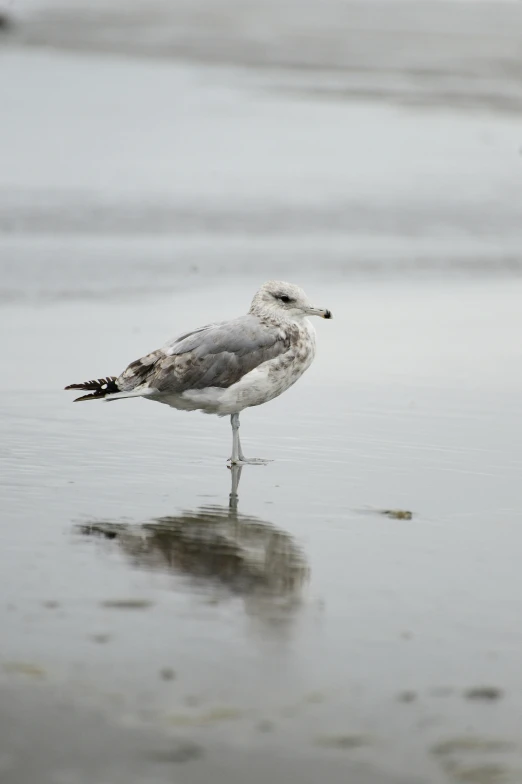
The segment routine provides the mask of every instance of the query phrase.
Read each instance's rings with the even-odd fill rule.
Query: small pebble
[[[398,694],[398,701],[405,703],[411,703],[417,699],[417,695],[415,691],[410,690],[406,690]]]
[[[383,510],[382,514],[390,518],[400,520],[411,520],[413,515],[411,511],[406,510],[394,509],[389,510]]]
[[[106,633],[98,633],[100,634],[95,634],[91,636],[91,639],[95,642],[101,644],[107,643],[110,639],[110,635]]]
[[[101,602],[101,605],[106,608],[123,609],[145,609],[150,607],[154,604],[150,600],[142,599],[113,599],[111,600],[106,600]]]
[[[145,754],[146,759],[153,763],[166,764],[183,764],[200,758],[204,755],[204,751],[201,745],[191,741],[181,741],[173,741],[171,747],[167,749],[154,751],[150,751]]]
[[[366,736],[358,735],[344,735],[339,736],[324,736],[316,740],[317,745],[327,748],[349,750],[358,748],[369,745],[369,740]]]
[[[469,689],[464,692],[464,698],[471,700],[476,700],[493,701],[499,699],[503,696],[503,691],[499,688],[491,686],[481,686],[479,687],[474,687]]]
[[[431,748],[431,752],[436,755],[445,756],[453,756],[457,754],[472,753],[500,753],[514,750],[513,744],[509,742],[493,738],[474,736],[458,736],[438,743]]]

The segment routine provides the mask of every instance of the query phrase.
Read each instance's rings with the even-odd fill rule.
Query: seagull
[[[239,436],[239,414],[246,408],[261,405],[277,397],[293,385],[310,366],[315,356],[315,330],[307,316],[317,316],[332,319],[331,311],[313,306],[302,289],[295,285],[280,281],[267,281],[255,294],[248,313],[232,320],[207,325],[181,335],[169,341],[162,347],[131,363],[121,374],[67,386],[65,390],[79,390],[89,392],[73,401],[98,400],[112,401],[128,398],[139,397],[163,403],[180,410],[196,410],[220,416],[230,415],[233,439],[232,454],[228,461],[233,465],[266,464],[266,460],[255,458],[247,459],[243,453]]]

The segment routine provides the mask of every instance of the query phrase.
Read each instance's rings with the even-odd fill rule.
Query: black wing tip
[[[90,394],[84,395],[74,399],[73,402],[78,402],[88,400],[102,399],[102,398],[106,396],[95,392]]]
[[[116,383],[116,377],[108,377],[100,379],[87,381],[82,383],[69,385],[64,388],[66,390],[75,390],[88,391],[91,393],[77,398],[72,402],[77,402],[89,399],[100,399],[105,397],[110,394],[113,394],[120,391]]]

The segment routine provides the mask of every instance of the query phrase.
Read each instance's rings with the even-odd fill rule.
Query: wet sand
[[[453,2],[446,0],[322,0],[321,4],[313,0],[266,0],[262,3],[233,0],[175,0],[77,0],[73,7],[67,0],[26,0],[12,10],[25,22],[13,35],[30,46],[56,46],[77,51],[115,53],[140,57],[246,68],[280,82],[280,87],[339,100],[367,99],[414,106],[446,108],[464,112],[476,109],[519,114],[522,104],[519,33],[522,23],[522,10],[517,0],[468,0]]]
[[[520,284],[479,280],[429,286],[374,280],[345,287],[312,283],[312,289],[337,315],[333,323],[319,323],[319,355],[307,378],[282,398],[243,416],[243,439],[250,452],[276,459],[270,466],[244,468],[236,511],[229,509],[229,425],[226,420],[172,411],[140,401],[73,406],[59,387],[80,377],[113,372],[173,330],[244,309],[255,282],[248,278],[232,289],[194,290],[143,303],[97,302],[4,306],[2,330],[10,329],[11,372],[4,382],[1,422],[4,465],[2,489],[2,669],[4,722],[12,722],[14,694],[35,690],[37,720],[40,702],[55,704],[57,736],[63,723],[88,727],[92,710],[113,728],[93,744],[112,736],[125,750],[138,736],[145,757],[189,743],[200,749],[181,766],[177,781],[206,781],[209,766],[218,765],[227,781],[244,781],[246,750],[259,755],[259,781],[267,774],[262,762],[268,754],[274,776],[313,782],[319,769],[336,781],[351,770],[359,781],[444,781],[446,765],[486,767],[491,756],[509,772],[518,770],[522,678],[519,665],[520,429],[517,415],[521,380],[513,338],[520,326]],[[102,780],[116,760],[70,754],[77,781]],[[12,781],[23,781],[24,764],[8,747]],[[51,721],[47,763],[52,781],[54,739]],[[493,740],[514,745],[492,752],[479,744]],[[143,762],[155,782],[171,774]],[[393,510],[412,511],[411,519],[401,519]],[[473,698],[468,689],[493,688]],[[439,753],[438,745],[452,741],[456,746]],[[20,729],[20,749],[30,736]],[[31,343],[31,365],[22,359]]]
[[[0,586],[0,779],[7,784],[113,784],[294,781],[366,784],[521,781],[522,773],[521,577],[520,402],[522,382],[518,122],[504,111],[425,110],[280,91],[280,75],[154,61],[122,56],[39,50],[16,40],[5,49],[0,79],[7,113],[0,127],[1,281],[0,332],[7,361],[0,385]],[[242,438],[246,453],[275,459],[266,467],[245,467],[232,505],[229,421],[132,400],[119,403],[73,405],[63,385],[114,373],[179,331],[243,312],[260,282],[273,275],[295,281],[335,315],[332,322],[318,322],[318,357],[307,375],[283,397],[242,415]]]

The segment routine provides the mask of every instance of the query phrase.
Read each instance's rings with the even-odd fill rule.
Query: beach
[[[165,3],[68,7],[36,1],[7,9],[14,19],[0,50],[0,327],[5,357],[0,406],[0,625],[0,778],[4,784],[140,784],[287,781],[291,783],[418,784],[520,782],[522,775],[521,577],[520,333],[522,325],[520,104],[516,35],[522,11],[517,4],[449,3],[347,4],[293,6]],[[245,466],[231,503],[230,422],[136,400],[75,405],[63,386],[114,374],[178,333],[246,312],[256,289],[270,277],[298,283],[334,320],[316,322],[318,352],[313,365],[295,387],[269,404],[242,412],[241,438],[246,453],[274,459],[266,466]]]

